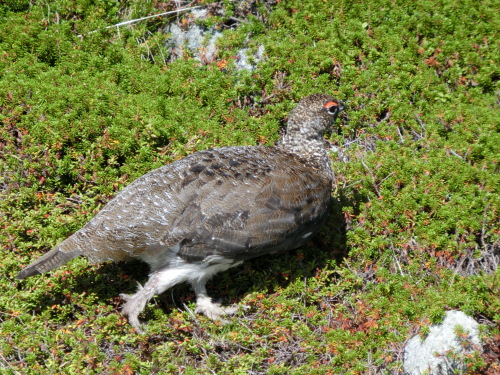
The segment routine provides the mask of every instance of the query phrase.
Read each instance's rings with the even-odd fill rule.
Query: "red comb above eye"
[[[327,102],[324,106],[324,108],[329,108],[333,106],[338,106],[338,103],[333,101],[331,101]]]

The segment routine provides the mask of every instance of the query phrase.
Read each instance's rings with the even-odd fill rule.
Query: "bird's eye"
[[[338,109],[338,103],[333,101],[328,101],[324,106],[324,108],[326,108],[329,114],[333,114],[332,115],[336,113]]]

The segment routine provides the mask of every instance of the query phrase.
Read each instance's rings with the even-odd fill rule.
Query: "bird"
[[[214,321],[235,312],[236,308],[224,307],[212,301],[206,290],[206,282],[216,274],[256,257],[300,247],[323,226],[328,216],[331,200],[333,173],[324,134],[333,124],[344,107],[344,103],[327,94],[317,93],[303,98],[289,114],[285,134],[274,146],[230,146],[199,151],[143,175],[124,188],[85,225],[50,251],[21,270],[16,278],[20,280],[52,270],[79,256],[85,256],[93,263],[138,259],[149,265],[150,273],[147,282],[132,295],[121,294],[123,301],[122,313],[138,332],[142,332],[139,316],[151,299],[177,284],[190,283],[196,296],[196,313],[202,313]]]

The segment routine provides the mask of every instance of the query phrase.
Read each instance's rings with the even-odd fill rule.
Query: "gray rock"
[[[214,27],[206,28],[193,22],[186,28],[181,28],[175,21],[164,28],[164,31],[171,34],[171,37],[167,44],[170,52],[170,59],[174,60],[182,56],[187,50],[197,60],[203,63],[209,63],[215,61],[217,50],[216,41],[224,35]],[[244,48],[238,51],[235,61],[236,68],[239,70],[255,70],[258,62],[263,59],[265,49],[262,44],[253,54],[251,48]],[[208,15],[207,9],[197,9],[187,13],[192,20],[204,20]]]
[[[481,350],[481,342],[478,336],[479,332],[478,328],[479,324],[471,317],[460,311],[448,311],[444,320],[440,325],[431,325],[429,334],[423,341],[419,335],[412,338],[407,344],[405,348],[404,359],[404,370],[406,374],[415,375],[427,374],[432,375],[442,375],[455,374],[459,371],[465,370],[466,365],[463,359],[465,354],[471,353],[475,350],[470,347],[465,348],[460,342],[464,340],[458,338],[455,332],[458,325],[468,334],[466,340]]]
[[[208,29],[204,29],[195,23],[185,30],[181,29],[175,22],[165,28],[165,31],[171,33],[172,37],[169,43],[171,51],[172,57],[175,58],[183,55],[184,49],[187,48],[193,55],[195,59],[206,62],[212,61],[215,56],[216,50],[216,40],[221,37],[222,33],[212,28]],[[205,9],[200,10],[195,10],[191,11],[192,17],[195,19],[202,19],[206,17],[208,13]]]
[[[243,48],[238,52],[235,63],[237,70],[249,70],[251,71],[256,69],[257,63],[261,61],[264,55],[265,48],[261,44],[255,54],[251,54],[251,49],[247,48]]]

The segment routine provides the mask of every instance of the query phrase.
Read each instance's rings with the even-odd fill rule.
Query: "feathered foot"
[[[218,320],[225,324],[229,322],[221,317],[231,315],[236,313],[240,308],[237,306],[224,306],[224,307],[217,303],[214,303],[211,298],[207,294],[206,288],[205,286],[205,282],[201,282],[193,285],[196,294],[197,302],[195,313],[201,313],[203,314],[212,320]]]

